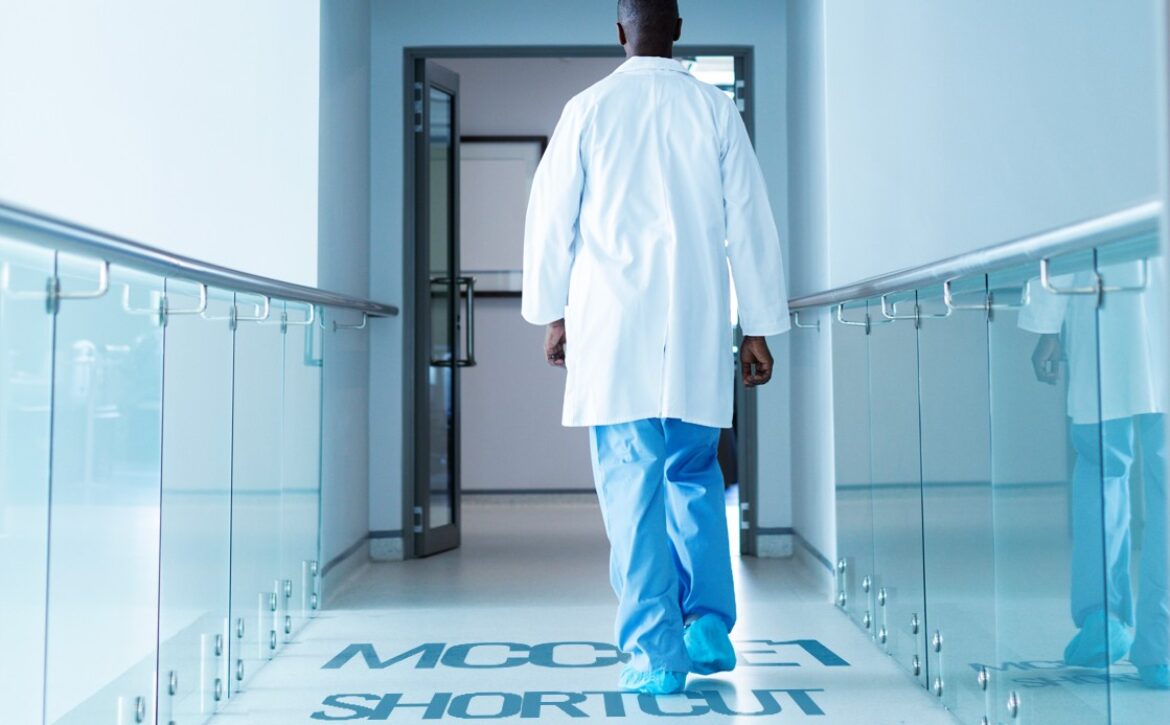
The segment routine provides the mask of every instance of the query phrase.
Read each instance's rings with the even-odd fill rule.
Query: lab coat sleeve
[[[1041,286],[1039,278],[1033,278],[1028,281],[1026,300],[1018,315],[1017,325],[1025,331],[1041,334],[1060,334],[1066,315],[1069,297],[1052,294]],[[1053,281],[1065,284],[1071,281],[1071,275],[1055,277]]]
[[[778,232],[770,205],[763,175],[740,114],[729,99],[724,107],[721,169],[725,225],[726,248],[737,298],[740,324],[745,335],[760,336],[780,334],[790,329],[785,275]]]
[[[522,317],[532,324],[546,324],[563,318],[567,302],[570,275],[574,254],[574,245],[585,178],[581,152],[582,120],[576,99],[567,104],[534,176],[526,217],[522,285]]]

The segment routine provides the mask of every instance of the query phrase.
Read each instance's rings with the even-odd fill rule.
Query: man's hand
[[[1042,334],[1032,355],[1032,362],[1037,380],[1050,385],[1055,385],[1059,378],[1060,365],[1063,354],[1059,334]]]
[[[744,336],[740,349],[740,358],[742,369],[742,375],[745,386],[752,387],[765,384],[771,379],[773,367],[773,358],[768,348],[765,338],[753,336]]]
[[[565,334],[564,319],[547,324],[544,345],[545,357],[549,364],[558,367],[565,367]]]

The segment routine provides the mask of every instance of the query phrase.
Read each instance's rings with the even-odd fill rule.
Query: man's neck
[[[673,58],[673,47],[664,48],[635,48],[627,47],[627,57],[657,57],[670,59]]]

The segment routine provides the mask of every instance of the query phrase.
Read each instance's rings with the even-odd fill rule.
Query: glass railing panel
[[[56,324],[53,429],[46,698],[47,723],[131,722],[138,711],[153,717],[158,616],[160,474],[163,330],[157,313],[164,283],[156,277],[117,267],[111,268],[108,292],[96,299],[62,299]],[[99,262],[60,254],[61,287],[66,294],[86,293],[98,289]]]
[[[53,318],[46,311],[46,282],[54,273],[54,252],[0,238],[0,561],[3,565],[4,616],[0,618],[0,699],[4,704],[6,721],[36,723],[42,722],[46,589],[49,513],[49,459]]]
[[[889,295],[884,308],[880,300],[871,300],[869,306],[873,320],[869,337],[870,448],[873,517],[874,573],[870,588],[874,635],[880,646],[903,668],[924,683],[928,674],[922,643],[927,627],[924,593],[922,551],[922,513],[919,435],[917,333],[915,322],[916,296],[912,293]]]
[[[857,624],[872,635],[871,586],[862,586],[873,578],[873,519],[870,478],[869,384],[868,364],[867,307],[864,302],[845,305],[839,312],[834,309],[832,328],[832,360],[836,505],[838,546],[837,576],[838,580],[837,602]]]
[[[1105,289],[1097,315],[1100,342],[1101,422],[1089,422],[1085,430],[1097,429],[1101,440],[1103,478],[1101,490],[1106,621],[1114,636],[1107,640],[1113,723],[1147,722],[1153,713],[1170,718],[1170,541],[1167,536],[1170,514],[1167,509],[1166,458],[1167,367],[1166,268],[1155,234],[1099,248],[1096,265]]]
[[[1050,293],[1041,285],[1039,263],[989,276],[989,284],[1000,302],[1013,298],[1010,290],[1022,290],[1018,309],[1000,305],[989,324],[989,351],[992,435],[992,490],[995,525],[997,662],[989,669],[993,685],[994,721],[1011,722],[1013,709],[1029,723],[1097,723],[1107,721],[1109,694],[1098,669],[1084,656],[1088,628],[1105,589],[1101,573],[1103,544],[1099,516],[1101,501],[1100,439],[1091,423],[1099,419],[1098,398],[1096,296]],[[1081,290],[1093,284],[1093,254],[1075,254],[1056,259],[1052,267],[1052,283],[1065,291]]]
[[[282,540],[280,566],[282,580],[280,621],[282,638],[288,639],[313,611],[314,564],[318,559],[318,543],[320,499],[321,383],[324,331],[313,307],[290,302],[286,306],[287,321],[284,350],[283,407],[281,467],[282,507],[281,518]]]
[[[231,599],[231,679],[233,691],[242,688],[260,665],[274,654],[279,642],[277,614],[279,608],[281,524],[281,421],[283,410],[284,335],[279,324],[280,312],[274,304],[265,316],[263,301],[253,296],[237,294],[239,316],[235,336],[232,498]]]
[[[233,293],[211,289],[202,314],[199,287],[182,281],[167,280],[169,317],[165,334],[162,521],[160,603],[160,643],[158,688],[159,722],[203,723],[215,710],[227,684],[227,651],[231,520],[233,335],[229,321]]]
[[[933,692],[964,722],[977,723],[986,715],[989,699],[978,675],[981,667],[995,664],[995,584],[990,446],[988,342],[985,277],[981,275],[953,282],[953,311],[947,312],[942,285],[920,290],[919,371],[924,532],[923,536],[928,636],[927,655]],[[938,652],[930,640],[936,630],[940,633]]]

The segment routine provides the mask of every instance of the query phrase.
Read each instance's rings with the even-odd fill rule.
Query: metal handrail
[[[15,230],[30,231],[34,234],[19,235],[17,240],[68,253],[81,255],[159,275],[267,297],[360,311],[376,318],[399,315],[399,307],[247,273],[182,256],[121,237],[0,201],[0,232]]]
[[[789,309],[796,310],[831,306],[858,299],[867,299],[904,291],[918,289],[975,273],[989,273],[1027,262],[1037,261],[1057,255],[1082,251],[1147,232],[1157,232],[1163,209],[1161,201],[1150,201],[1112,213],[956,256],[932,263],[877,276],[850,285],[789,299]]]

